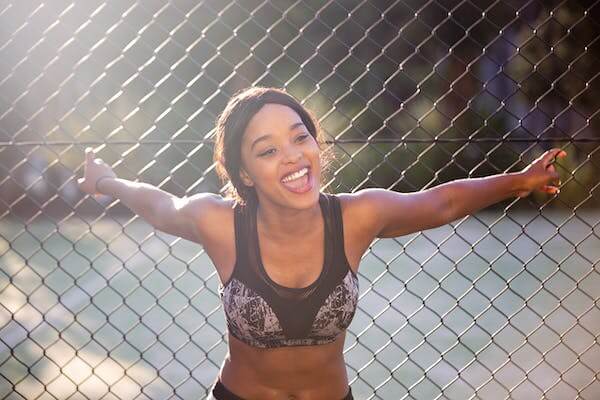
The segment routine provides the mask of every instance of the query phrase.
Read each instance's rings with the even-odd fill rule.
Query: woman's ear
[[[245,186],[254,186],[254,184],[252,180],[243,168],[241,168],[240,171],[240,177]]]

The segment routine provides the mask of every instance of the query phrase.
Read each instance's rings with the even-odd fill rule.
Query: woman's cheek
[[[259,163],[257,163],[257,168],[255,172],[256,176],[262,181],[272,183],[273,179],[277,180],[279,179],[278,174],[278,161],[276,156],[269,156],[271,157],[266,157]]]

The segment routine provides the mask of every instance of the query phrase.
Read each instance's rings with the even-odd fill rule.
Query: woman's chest
[[[295,237],[285,241],[270,240],[265,237],[255,245],[265,270],[274,281],[288,287],[304,287],[315,281],[321,273],[325,260],[326,246],[330,246],[329,251],[333,251],[331,238],[326,238],[322,230],[312,234]],[[337,258],[345,257],[352,271],[357,274],[361,258],[372,242],[372,234],[361,228],[361,224],[351,220],[354,216],[343,212],[342,238],[337,239],[342,241],[343,245],[342,249],[338,251]],[[236,262],[236,244],[234,228],[232,225],[229,229],[222,229],[223,234],[205,241],[204,249],[212,261],[218,273],[222,283],[228,282],[233,273]]]
[[[260,261],[265,272],[271,280],[282,286],[296,288],[302,288],[308,286],[317,280],[324,268],[325,254],[326,249],[322,238],[316,240],[312,237],[302,240],[281,242],[269,241],[260,244]]]

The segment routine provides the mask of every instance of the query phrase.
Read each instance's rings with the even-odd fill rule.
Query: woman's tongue
[[[299,178],[286,182],[282,182],[283,185],[287,188],[293,191],[295,191],[301,189],[307,185],[308,181],[308,173],[303,176]]]

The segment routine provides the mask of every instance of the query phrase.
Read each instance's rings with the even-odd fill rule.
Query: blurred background
[[[346,337],[345,355],[355,399],[465,399],[600,398],[600,308],[600,226],[600,76],[600,4],[596,1],[331,0],[327,1],[250,0],[204,1],[0,1],[0,396],[11,399],[82,398],[150,399],[203,397],[214,380],[227,349],[226,327],[217,292],[218,278],[202,247],[155,230],[114,198],[84,196],[75,183],[83,172],[84,149],[89,146],[123,178],[151,183],[179,196],[223,191],[211,160],[215,120],[233,93],[252,85],[284,87],[316,115],[334,155],[323,189],[336,194],[375,186],[410,193],[454,179],[518,171],[550,147],[561,147],[569,156],[556,164],[562,179],[560,196],[537,194],[524,199],[511,199],[443,227],[399,238],[375,241],[361,263],[359,308]]]

